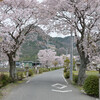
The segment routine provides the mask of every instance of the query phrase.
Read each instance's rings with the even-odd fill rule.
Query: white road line
[[[64,93],[68,92],[72,92],[72,90],[60,91],[62,90],[56,90],[52,89],[52,91],[57,92]]]
[[[59,83],[54,84],[52,85],[53,87],[57,85],[59,85]]]
[[[28,83],[32,81],[32,78],[31,78],[25,83]]]
[[[63,74],[62,75],[62,76],[65,82],[68,84],[68,83]]]
[[[54,84],[53,83],[52,87],[55,87],[59,89],[63,89],[67,87],[68,86],[58,83]]]
[[[25,83],[29,83],[31,81],[29,80]]]
[[[63,89],[67,87],[68,86],[62,86],[64,87],[59,87],[59,89]]]
[[[32,79],[30,79],[25,83],[29,83]]]
[[[59,83],[55,83],[57,84],[52,85],[53,87],[58,85],[61,86],[66,86],[64,85]]]

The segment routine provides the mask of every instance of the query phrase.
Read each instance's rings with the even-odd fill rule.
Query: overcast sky
[[[44,0],[36,0],[39,1],[40,3]]]
[[[58,34],[55,32],[53,32],[49,35],[52,37],[62,37],[63,38],[69,36],[69,35]]]

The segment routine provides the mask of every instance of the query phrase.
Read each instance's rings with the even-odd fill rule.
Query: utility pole
[[[70,81],[73,82],[73,35],[72,31],[73,32],[71,27],[71,40],[70,49],[71,47],[70,52]]]
[[[68,53],[68,49],[66,47],[66,57]]]
[[[49,40],[47,36],[47,49],[49,49]]]
[[[0,36],[0,61],[1,63],[2,55],[1,57],[2,53],[2,50],[1,49],[3,40]]]
[[[49,38],[50,37],[46,36],[46,49],[49,49]]]

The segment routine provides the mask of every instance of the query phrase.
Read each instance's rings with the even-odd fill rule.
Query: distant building
[[[9,62],[7,61],[0,61],[0,68],[8,68],[9,66]]]
[[[37,66],[37,65],[41,65],[41,63],[39,62],[27,61],[21,61],[23,62],[17,61],[16,63],[16,67],[19,68],[31,67],[30,68]]]

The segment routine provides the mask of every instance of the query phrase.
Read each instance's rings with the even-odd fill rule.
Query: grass
[[[14,83],[11,83],[1,88],[0,89],[0,100],[2,100],[3,97],[9,94],[9,91],[10,93],[12,89],[17,86],[27,81],[25,80],[20,80],[22,81],[18,81]]]
[[[83,93],[85,93],[83,87],[84,86],[81,86],[77,85],[73,80],[72,85],[76,88],[77,88]],[[88,76],[93,75],[97,75],[98,76],[99,75],[99,71],[86,71],[86,75]],[[75,75],[78,75],[78,71],[73,71],[74,76]],[[65,77],[65,72],[64,75]],[[69,82],[70,82],[70,81],[69,80]]]
[[[100,73],[97,71],[86,71],[86,74],[87,76],[92,75],[98,75]],[[81,90],[83,90],[83,87],[81,86],[79,86],[74,83],[73,84],[73,85]],[[78,75],[78,71],[73,71],[74,75]]]
[[[0,72],[0,74],[10,75],[9,74],[9,72]]]
[[[97,71],[86,71],[86,74],[89,75],[98,75],[100,73]]]
[[[98,75],[100,73],[97,71],[86,71],[86,75]],[[72,72],[76,75],[78,75],[78,71],[74,71]]]

